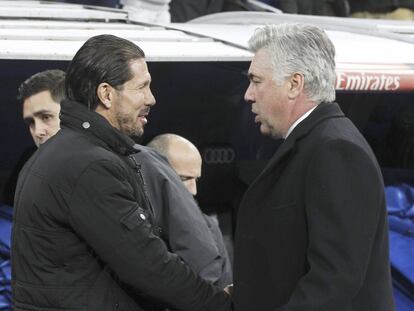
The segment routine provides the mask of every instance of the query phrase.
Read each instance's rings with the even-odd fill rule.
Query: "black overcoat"
[[[298,125],[279,148],[267,166],[246,192],[239,209],[236,232],[234,274],[234,302],[236,311],[384,311],[394,311],[388,255],[387,223],[383,182],[380,170],[374,155],[366,141],[349,119],[344,116],[336,103],[322,103],[305,119]]]

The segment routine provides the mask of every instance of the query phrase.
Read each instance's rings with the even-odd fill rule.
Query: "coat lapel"
[[[274,155],[264,169],[248,188],[244,197],[243,203],[250,205],[246,200],[254,192],[258,185],[262,185],[262,180],[270,174],[272,175],[272,181],[275,183],[280,175],[280,171],[284,168],[284,163],[295,151],[297,144],[300,140],[311,132],[313,128],[323,121],[328,118],[344,117],[344,114],[336,103],[321,103],[316,108],[309,116],[300,123],[297,126],[288,137],[280,146]],[[262,187],[258,188],[262,190]],[[252,196],[256,198],[256,195]]]

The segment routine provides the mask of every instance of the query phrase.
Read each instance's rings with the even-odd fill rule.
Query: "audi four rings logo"
[[[208,148],[204,151],[203,156],[205,163],[210,164],[224,164],[233,162],[235,158],[235,153],[233,149],[231,148]]]

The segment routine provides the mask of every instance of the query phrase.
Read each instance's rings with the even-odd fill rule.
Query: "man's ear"
[[[114,88],[109,84],[105,82],[101,83],[100,83],[97,88],[97,96],[100,101],[106,109],[110,109],[112,105]]]
[[[289,84],[288,95],[289,99],[294,99],[298,97],[302,92],[304,88],[304,75],[300,73],[295,73],[290,77]]]

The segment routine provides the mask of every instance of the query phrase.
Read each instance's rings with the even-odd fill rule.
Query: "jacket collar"
[[[294,151],[295,146],[296,142],[304,137],[310,133],[314,127],[325,120],[331,118],[340,118],[345,116],[337,103],[321,103],[315,108],[309,116],[297,125],[287,138],[280,146],[265,168],[256,180],[260,179],[264,175],[271,171],[274,166],[281,161],[292,152]]]
[[[326,119],[333,118],[344,117],[344,115],[337,103],[320,103],[309,116],[300,123],[297,126],[288,137],[285,142],[291,141],[295,141],[301,138],[309,133],[313,128]]]
[[[127,155],[137,152],[136,144],[132,139],[115,128],[103,117],[94,111],[90,111],[83,105],[74,101],[66,100],[61,101],[61,111],[60,115],[61,123],[61,128],[69,128],[75,131],[80,132],[85,135],[93,138],[106,147],[116,153],[123,155]]]

